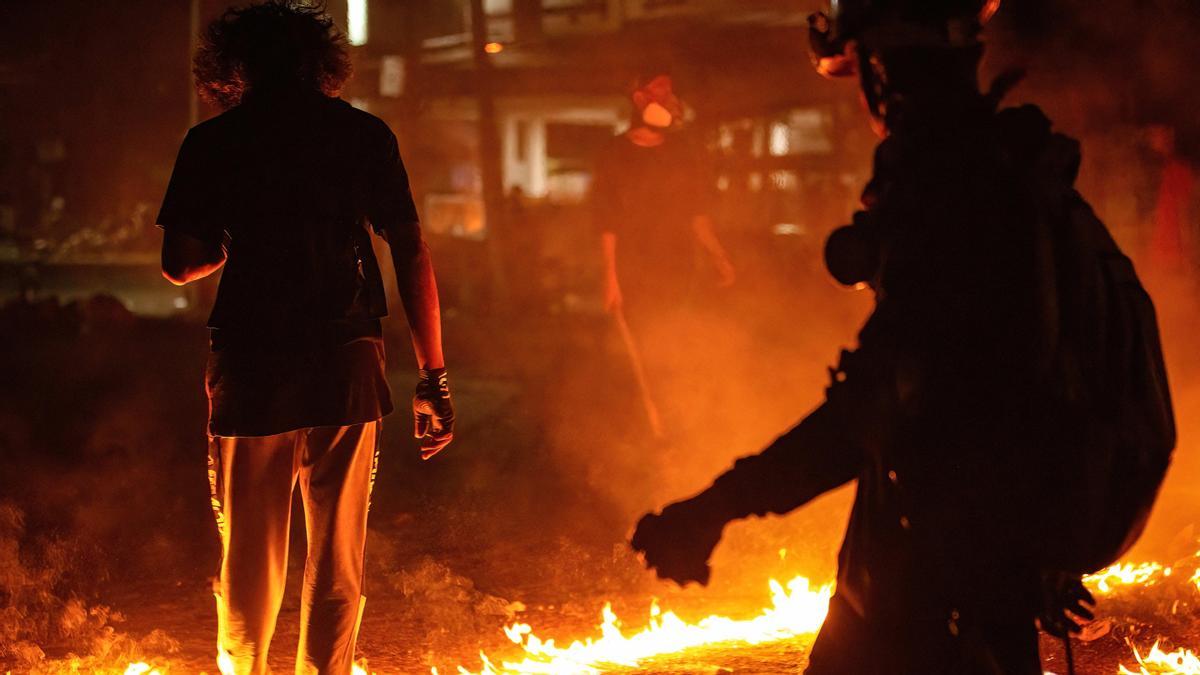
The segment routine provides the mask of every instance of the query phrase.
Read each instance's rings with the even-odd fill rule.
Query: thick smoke
[[[1200,184],[1191,183],[1190,209],[1184,213],[1184,270],[1165,274],[1151,258],[1152,234],[1165,158],[1155,149],[1155,137],[1168,129],[1175,138],[1176,154],[1195,172],[1200,165],[1200,126],[1193,112],[1200,103],[1200,88],[1195,87],[1195,65],[1200,62],[1200,46],[1195,39],[1200,17],[1195,4],[1174,0],[1128,1],[1100,3],[1066,0],[1057,3],[1011,2],[1000,14],[991,37],[987,70],[993,72],[1016,65],[1026,68],[1029,77],[1011,96],[1013,102],[1042,105],[1061,131],[1080,139],[1084,154],[1078,187],[1110,229],[1126,253],[1132,257],[1157,306],[1179,429],[1179,444],[1172,469],[1147,532],[1132,556],[1168,560],[1191,554],[1196,549],[1195,514],[1200,498],[1193,487],[1200,472],[1196,423],[1200,416],[1200,359],[1192,343],[1200,321],[1200,306],[1197,302],[1200,222]]]

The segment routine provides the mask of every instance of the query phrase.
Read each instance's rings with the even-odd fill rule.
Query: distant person
[[[1159,186],[1153,212],[1148,255],[1148,260],[1157,275],[1193,277],[1200,262],[1200,205],[1200,189],[1194,167],[1178,153],[1175,128],[1165,125],[1154,125],[1149,128],[1147,134],[1150,148],[1161,162]]]
[[[1052,131],[1050,122],[1035,106],[996,110],[1013,77],[1004,77],[985,95],[976,81],[984,46],[977,36],[999,4],[996,0],[844,0],[811,20],[816,61],[823,74],[859,76],[866,105],[885,138],[876,151],[874,173],[851,225],[835,231],[825,247],[828,269],[839,282],[873,288],[877,303],[852,352],[844,352],[822,404],[759,454],[740,459],[704,492],[641,519],[631,543],[663,578],[708,583],[710,555],[729,520],[790,512],[835,487],[857,480],[856,497],[840,554],[836,591],[809,658],[808,675],[1041,675],[1036,624],[1063,639],[1093,614],[1081,576],[1117,559],[1140,534],[1174,449],[1175,428],[1153,307],[1129,262],[1073,187],[1080,160],[1078,143]],[[750,377],[767,363],[737,365]],[[802,318],[786,317],[802,332]]]
[[[714,188],[701,149],[682,133],[685,107],[674,92],[672,78],[661,74],[639,80],[632,93],[633,117],[631,128],[608,143],[597,159],[590,198],[594,224],[601,234],[603,269],[603,300],[605,309],[616,318],[627,337],[626,343],[637,369],[641,369],[639,349],[647,346],[646,331],[649,324],[666,319],[689,303],[697,285],[697,252],[702,250],[715,271],[718,285],[729,286],[735,282],[736,272],[714,230],[711,216]],[[657,426],[655,411],[650,410],[651,426]]]
[[[420,371],[413,406],[422,459],[429,459],[451,442],[454,418],[444,365],[436,280],[395,138],[385,123],[335,97],[351,70],[344,39],[321,11],[296,2],[279,0],[228,11],[206,29],[194,61],[198,87],[226,112],[191,129],[183,143],[157,221],[164,231],[162,263],[164,277],[183,285],[225,268],[210,319],[211,345],[206,380],[209,403],[209,478],[223,553],[216,592],[221,670],[242,674],[268,673],[267,656],[285,586],[293,492],[299,483],[308,535],[296,673],[351,674],[361,614],[368,504],[376,469],[381,419],[394,409],[387,383],[380,319],[387,313],[381,272],[372,251],[371,230],[388,241]]]
[[[596,163],[591,199],[594,221],[602,236],[605,308],[611,312],[621,307],[633,314],[665,307],[674,307],[686,301],[696,282],[696,249],[706,254],[722,286],[734,284],[736,272],[714,231],[711,216],[714,188],[701,149],[682,133],[684,108],[669,76],[659,75],[639,81],[631,96],[634,114],[632,128],[612,140],[603,150]]]

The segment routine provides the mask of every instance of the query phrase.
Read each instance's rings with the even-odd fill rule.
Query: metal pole
[[[470,6],[475,89],[479,114],[478,125],[484,215],[487,228],[487,252],[491,269],[493,297],[497,306],[506,306],[508,298],[508,287],[502,257],[501,238],[505,236],[505,214],[502,182],[501,145],[497,127],[492,61],[485,48],[488,42],[487,20],[482,0],[471,0]]]

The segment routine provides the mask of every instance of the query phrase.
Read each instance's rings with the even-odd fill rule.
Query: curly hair
[[[353,72],[344,37],[325,12],[324,5],[287,0],[270,0],[258,4],[229,9],[205,29],[194,58],[193,69],[197,87],[202,97],[225,109],[238,105],[248,91],[263,87],[303,87],[335,97]]]

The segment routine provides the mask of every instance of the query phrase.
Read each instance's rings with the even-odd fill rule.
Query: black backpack
[[[1141,535],[1167,470],[1176,441],[1176,429],[1154,306],[1127,256],[1123,254],[1105,226],[1073,187],[1079,164],[1078,142],[1050,131],[1050,121],[1035,108],[1025,107],[999,113],[1014,120],[1027,149],[1033,129],[1040,149],[1032,153],[1034,193],[1042,216],[1042,253],[1051,380],[1048,393],[1056,429],[1050,435],[1052,468],[1043,563],[1049,568],[1082,573],[1098,570],[1118,560]]]

